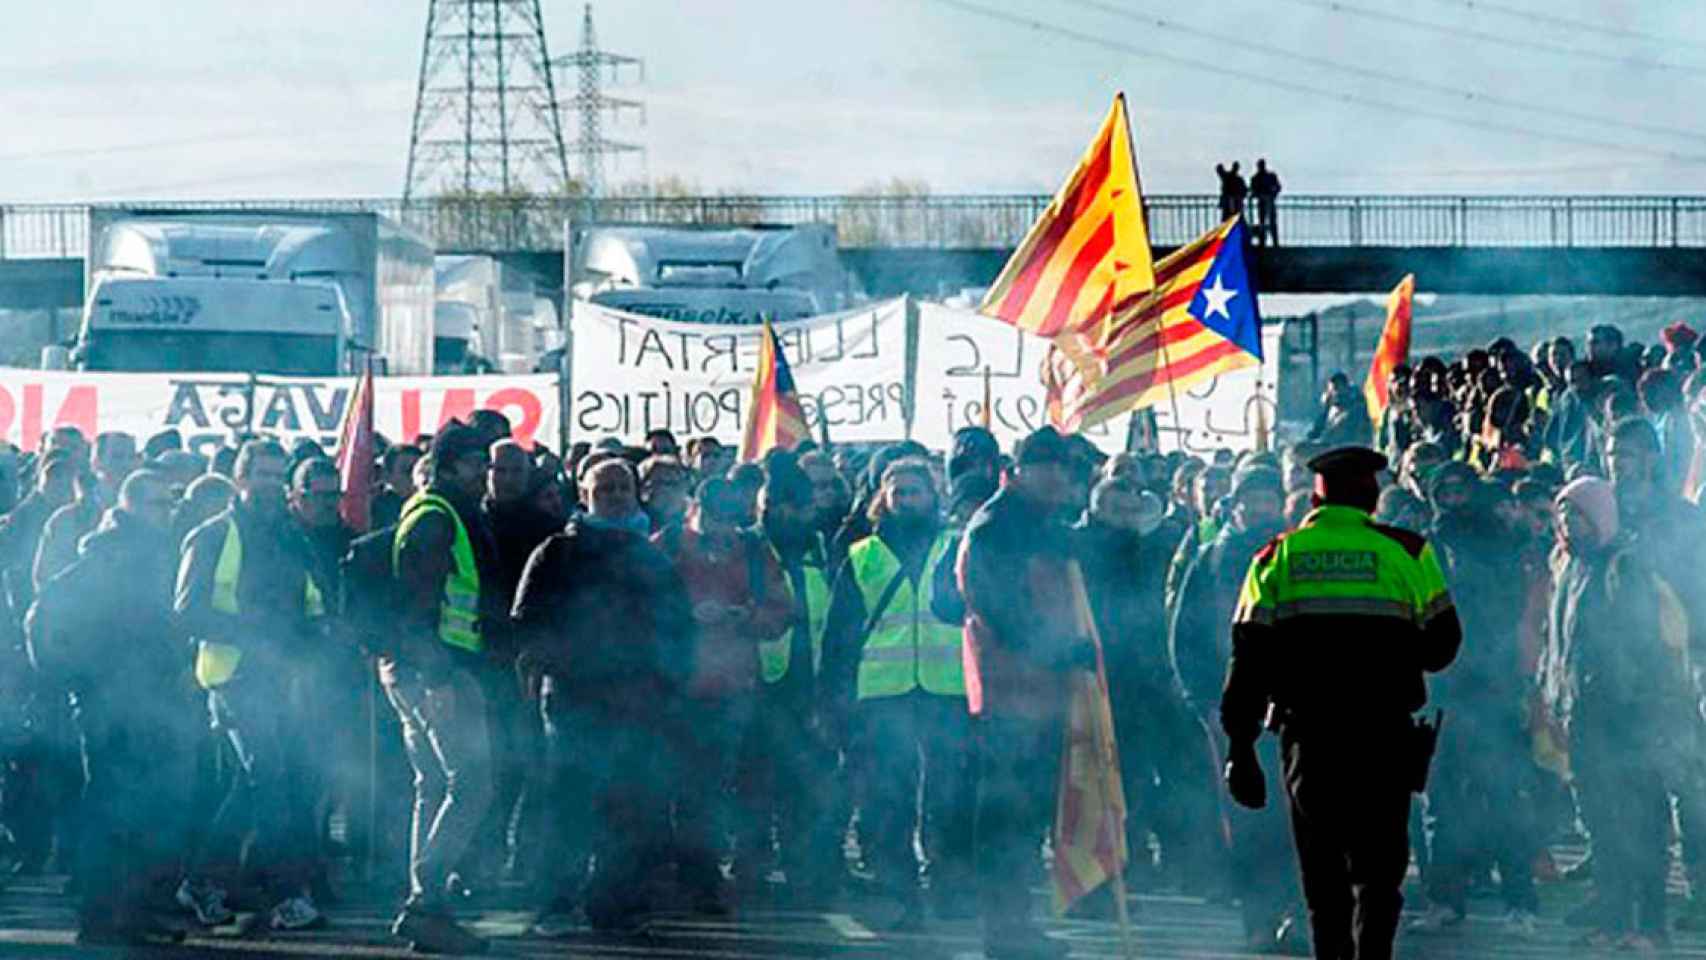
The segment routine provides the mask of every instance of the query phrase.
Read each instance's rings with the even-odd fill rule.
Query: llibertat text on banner
[[[763,326],[719,326],[662,320],[577,301],[572,316],[571,435],[580,440],[612,435],[636,440],[652,429],[669,429],[680,437],[711,436],[731,445],[742,439],[763,332]],[[906,300],[898,297],[851,311],[773,324],[813,436],[821,434],[824,423],[832,441],[891,441],[907,437]]]

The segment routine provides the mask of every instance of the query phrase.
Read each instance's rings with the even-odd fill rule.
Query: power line
[[[1464,100],[1554,118],[1597,124],[1645,133],[1681,138],[1706,143],[1706,133],[1674,127],[1618,119],[1596,114],[1537,104],[1349,64],[1328,58],[1277,47],[1180,24],[1150,13],[1138,13],[1101,0],[1068,0],[1079,5],[1113,15],[1129,18],[1134,15],[1142,15],[1145,24],[1164,30],[1208,40],[1244,51],[1255,51],[1271,57],[1293,60],[1321,68],[1410,87]]]
[[[134,198],[145,195],[210,186],[253,182],[350,170],[354,167],[364,166],[376,169],[383,165],[372,161],[345,161],[329,163],[301,164],[288,167],[218,176],[207,176],[172,182],[98,190],[94,196],[109,197]]]
[[[1573,59],[1584,59],[1649,70],[1668,71],[1706,76],[1706,67],[1662,62],[1599,52],[1449,25],[1345,3],[1340,0],[1288,0],[1293,3],[1340,13],[1399,24],[1420,30],[1502,46],[1546,53]]]
[[[1576,19],[1555,14],[1483,0],[1432,0],[1437,3],[1519,19],[1527,22],[1547,24],[1561,28],[1616,38],[1627,39],[1706,50],[1706,45],[1678,37],[1670,37]]]
[[[98,156],[179,148],[300,137],[301,129],[258,130],[243,133],[91,147],[54,148],[47,150],[0,154],[0,161],[23,161],[73,156]],[[360,124],[332,132],[349,132],[372,129],[370,124]]]
[[[1168,53],[1161,49],[1141,47],[995,9],[965,0],[934,0],[940,4],[973,14],[1111,50],[1150,61],[1159,61],[1225,78],[1237,78],[1271,89],[1287,90],[1381,111],[1389,115],[1395,112],[1498,133],[1644,155],[1691,164],[1706,164],[1706,155],[1675,151],[1622,142],[1616,142],[1478,119],[1315,86]]]

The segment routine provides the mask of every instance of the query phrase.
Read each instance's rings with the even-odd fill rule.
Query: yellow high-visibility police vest
[[[1453,606],[1444,575],[1431,544],[1425,544],[1415,557],[1397,540],[1371,527],[1372,517],[1358,509],[1340,506],[1322,506],[1311,513],[1298,528],[1259,553],[1251,565],[1238,601],[1235,622],[1271,625],[1306,615],[1357,615],[1389,617],[1423,626]]]
[[[823,639],[831,593],[823,567],[802,564],[808,635],[810,639],[813,675],[821,668]],[[759,650],[763,681],[769,685],[784,679],[790,667],[792,637],[794,630],[790,628],[774,639],[760,643]],[[776,555],[779,566],[781,556]]]
[[[864,640],[857,677],[857,698],[863,700],[904,695],[916,689],[943,696],[963,696],[965,692],[961,626],[939,623],[916,587],[927,589],[933,571],[944,557],[952,540],[951,533],[942,533],[931,547],[916,585],[903,578]],[[900,561],[879,537],[872,535],[852,545],[847,562],[863,599],[868,616],[874,613],[890,583],[901,569]]]
[[[440,609],[438,636],[444,643],[477,654],[483,649],[479,620],[480,577],[468,533],[453,505],[442,497],[420,490],[404,504],[393,544],[393,574],[397,572],[402,546],[407,535],[422,518],[433,512],[441,512],[449,518],[456,532],[452,550],[454,568],[446,578]]]
[[[238,588],[243,562],[243,550],[238,526],[234,518],[228,520],[226,532],[214,573],[211,607],[218,612],[230,615],[239,614]],[[194,671],[197,683],[206,690],[227,683],[235,673],[242,658],[242,649],[232,645],[204,640],[198,642]],[[311,576],[305,576],[304,608],[308,617],[317,617],[325,614],[324,599]]]

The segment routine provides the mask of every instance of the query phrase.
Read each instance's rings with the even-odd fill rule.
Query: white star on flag
[[[1227,304],[1240,292],[1236,289],[1228,289],[1223,286],[1221,277],[1217,275],[1214,279],[1214,286],[1202,289],[1207,302],[1204,320],[1217,314],[1230,320]]]

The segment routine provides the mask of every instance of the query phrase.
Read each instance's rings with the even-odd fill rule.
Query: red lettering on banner
[[[445,390],[436,429],[441,430],[454,419],[466,424],[474,409],[475,397],[473,388],[459,388]]]
[[[51,427],[71,426],[77,428],[86,439],[92,440],[98,432],[98,395],[96,387],[88,384],[69,388],[54,417]],[[20,447],[26,451],[38,450],[43,433],[44,386],[40,384],[26,384],[24,388],[23,414],[21,424]],[[13,412],[11,397],[6,398],[6,415],[0,419],[9,428]],[[6,431],[0,429],[0,436],[4,436]]]
[[[10,391],[0,386],[0,441],[4,441],[9,436],[16,413],[16,404]]]
[[[69,389],[54,419],[53,427],[69,425],[78,428],[86,438],[93,440],[98,433],[98,391],[93,385],[79,385]]]
[[[395,440],[399,443],[410,444],[421,433],[420,390],[415,389],[401,391],[401,435]]]
[[[21,427],[21,449],[27,452],[37,450],[41,439],[42,393],[42,384],[27,384],[24,388],[24,405]]]
[[[507,408],[517,408],[521,414],[519,423],[512,423],[512,437],[526,448],[532,449],[535,435],[540,425],[543,413],[541,400],[534,392],[523,388],[512,387],[495,391],[486,400],[482,408],[510,415]]]

